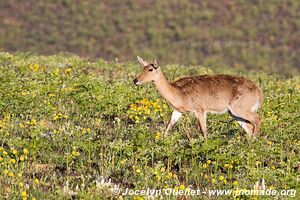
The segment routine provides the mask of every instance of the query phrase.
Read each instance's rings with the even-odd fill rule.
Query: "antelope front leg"
[[[182,115],[183,114],[177,111],[175,109],[172,114],[171,119],[169,121],[164,135],[166,136],[168,131],[169,131],[178,120]]]
[[[200,125],[201,130],[205,139],[207,139],[208,131],[207,133],[206,120],[206,113],[202,112],[197,112],[199,113],[195,113],[197,118],[198,118]]]

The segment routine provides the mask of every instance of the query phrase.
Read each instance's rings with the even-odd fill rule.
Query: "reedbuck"
[[[143,68],[143,70],[140,75],[134,79],[134,84],[139,85],[146,82],[153,82],[155,85],[159,93],[170,103],[174,110],[166,129],[165,134],[169,131],[184,112],[191,112],[195,114],[199,121],[201,130],[203,133],[204,138],[207,138],[206,115],[208,113],[220,114],[228,111],[230,114],[240,125],[247,133],[250,137],[255,136],[258,132],[262,118],[254,112],[259,108],[262,103],[262,91],[251,81],[243,77],[227,75],[205,75],[189,77],[185,77],[170,83],[163,74],[156,60],[154,60],[152,64],[139,57],[136,57]]]

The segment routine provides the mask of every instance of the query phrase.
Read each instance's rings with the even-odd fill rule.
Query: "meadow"
[[[264,95],[263,105],[259,112],[264,118],[259,136],[250,140],[229,114],[208,116],[209,138],[205,141],[199,130],[197,121],[193,115],[185,114],[173,128],[168,137],[162,136],[172,111],[169,105],[159,96],[153,85],[149,84],[138,87],[133,84],[132,80],[141,70],[139,65],[134,61],[123,63],[106,61],[101,59],[92,61],[71,55],[38,56],[24,53],[12,54],[1,51],[0,58],[0,198],[9,199],[152,199],[143,195],[127,196],[113,194],[112,187],[124,192],[125,188],[136,189],[154,189],[171,188],[175,191],[193,189],[220,189],[247,190],[260,187],[275,190],[297,190],[296,196],[281,195],[273,196],[242,195],[216,196],[164,196],[163,199],[296,199],[300,197],[300,135],[300,77],[296,75],[287,77],[258,71],[240,71],[223,67],[168,65],[162,66],[162,70],[170,80],[188,75],[224,73],[244,76],[254,81],[262,88]]]

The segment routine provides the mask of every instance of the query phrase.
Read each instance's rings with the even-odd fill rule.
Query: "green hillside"
[[[263,89],[264,101],[259,113],[264,118],[259,136],[255,139],[249,139],[244,132],[228,114],[208,116],[209,137],[206,142],[200,134],[197,121],[192,114],[185,114],[174,127],[168,137],[163,138],[162,134],[171,114],[170,106],[159,95],[151,83],[137,87],[131,81],[141,70],[136,62],[108,62],[104,60],[91,61],[75,56],[58,55],[52,56],[35,56],[28,54],[12,54],[0,52],[0,199],[150,199],[149,195],[131,195],[123,196],[117,192],[124,192],[126,188],[135,190],[152,189],[173,191],[174,195],[164,195],[162,199],[299,199],[300,153],[300,77],[296,75],[287,78],[255,72],[240,73],[252,80]],[[214,69],[198,66],[162,65],[162,70],[169,79],[176,79],[186,75],[223,73],[238,75],[238,70],[224,68]],[[231,194],[216,196],[202,193],[194,196],[177,196],[178,191],[186,191],[197,189],[208,192],[214,189],[232,190]],[[244,195],[238,192],[264,188],[268,190],[276,191],[276,195]]]
[[[288,74],[300,73],[300,41],[299,37],[300,25],[300,1],[294,0],[249,1],[241,0],[211,1],[180,0],[172,1],[145,0],[139,1],[112,1],[108,0],[100,1],[93,0],[87,1],[73,0],[39,1],[29,0],[25,1],[11,0],[0,1],[0,49],[8,51],[30,51],[42,54],[55,54],[62,51],[72,52],[78,55],[90,58],[97,58],[101,57],[110,60],[117,58],[121,61],[131,60],[137,55],[150,58],[157,57],[162,63],[199,64],[209,67],[233,67],[239,69],[261,69],[267,71]]]

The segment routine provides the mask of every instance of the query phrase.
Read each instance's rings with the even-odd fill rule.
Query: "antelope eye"
[[[149,69],[148,71],[153,71],[153,69]]]

